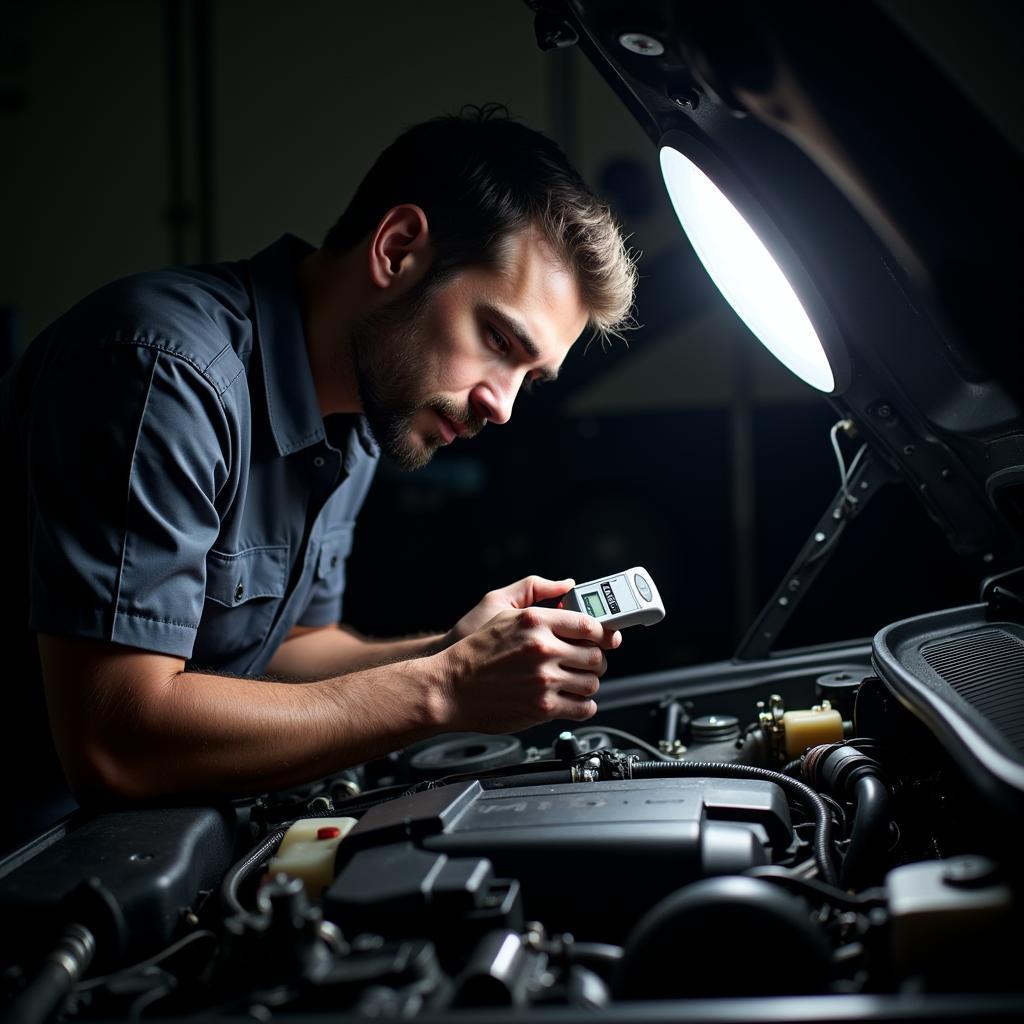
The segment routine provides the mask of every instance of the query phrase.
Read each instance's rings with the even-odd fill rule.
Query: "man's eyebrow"
[[[490,304],[484,304],[481,308],[482,313],[495,322],[501,329],[515,337],[529,357],[535,360],[541,358],[541,352],[539,348],[530,336],[528,330],[521,321]],[[538,380],[545,383],[554,382],[558,377],[558,372],[540,368],[538,372]]]

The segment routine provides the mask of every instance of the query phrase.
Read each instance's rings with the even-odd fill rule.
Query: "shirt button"
[[[316,456],[313,460],[314,467],[318,468],[322,468],[325,464],[325,459],[321,456]]]
[[[244,583],[239,582],[236,587],[234,597],[235,595],[235,600],[241,600],[244,595],[245,591]]]
[[[337,568],[338,562],[338,555],[332,555],[330,559],[330,565],[331,569]]]

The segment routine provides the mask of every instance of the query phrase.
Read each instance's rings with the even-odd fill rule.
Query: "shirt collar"
[[[287,233],[249,260],[255,307],[254,327],[265,389],[268,422],[278,453],[284,456],[325,439],[325,431],[308,356],[296,282],[295,268],[297,260],[315,250],[310,244]],[[367,455],[376,455],[377,448],[364,417],[358,415],[355,422],[355,433]]]
[[[294,236],[285,235],[252,258],[249,263],[255,306],[254,328],[264,380],[269,426],[279,454],[286,455],[324,438],[324,429],[308,358],[295,278],[295,261],[313,248]]]

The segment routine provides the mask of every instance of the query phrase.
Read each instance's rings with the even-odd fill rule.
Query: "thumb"
[[[532,576],[523,581],[526,586],[526,592],[524,596],[527,604],[533,604],[539,601],[559,597],[568,592],[573,586],[575,581],[571,578],[560,580],[552,580],[537,576]]]

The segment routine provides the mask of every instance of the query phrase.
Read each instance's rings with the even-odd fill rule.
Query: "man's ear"
[[[429,267],[434,255],[425,212],[414,204],[403,204],[392,208],[384,215],[370,239],[368,268],[371,280],[378,288],[402,291],[418,282],[424,275]]]

